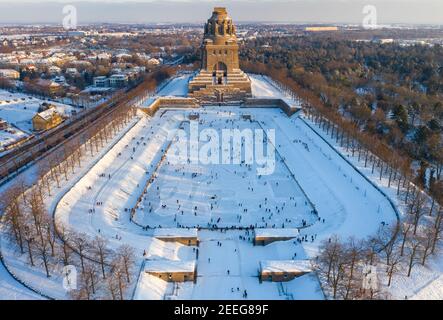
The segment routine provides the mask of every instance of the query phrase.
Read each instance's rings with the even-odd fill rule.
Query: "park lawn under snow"
[[[321,219],[326,221],[310,220],[316,225],[301,231],[308,236],[308,242],[300,245],[290,241],[267,247],[254,247],[249,240],[240,240],[234,231],[223,234],[216,231],[203,231],[198,234],[202,239],[197,265],[199,277],[196,285],[184,283],[178,291],[171,285],[165,285],[162,292],[157,285],[156,291],[168,296],[168,290],[174,291],[177,299],[188,298],[206,298],[238,299],[246,289],[251,299],[282,299],[282,292],[287,291],[295,298],[296,286],[286,285],[295,291],[281,290],[280,285],[269,283],[259,284],[257,276],[259,261],[264,260],[288,260],[293,258],[302,259],[315,256],[320,240],[329,237],[334,233],[343,236],[365,237],[374,233],[382,222],[389,222],[395,219],[395,213],[391,210],[384,197],[308,127],[299,119],[288,119],[279,109],[242,109],[232,108],[209,108],[200,111],[201,119],[213,119],[205,123],[216,127],[231,121],[218,121],[216,116],[229,115],[237,119],[233,122],[238,125],[242,122],[240,114],[251,114],[257,123],[243,122],[255,129],[258,122],[264,129],[276,129],[276,147],[281,157],[278,164],[286,163],[285,168],[278,166],[274,176],[267,177],[268,185],[262,188],[263,182],[258,179],[255,171],[233,166],[228,174],[223,166],[211,165],[203,166],[202,181],[196,180],[198,199],[198,206],[207,203],[208,196],[215,195],[222,205],[217,217],[225,218],[238,227],[242,225],[241,220],[235,224],[235,217],[242,214],[238,209],[239,203],[231,202],[232,197],[252,208],[243,226],[262,223],[264,214],[257,209],[258,202],[249,203],[249,198],[269,197],[270,201],[286,201],[293,196],[304,206],[301,194],[289,177],[293,173],[309,200],[314,203]],[[125,209],[133,207],[167,148],[167,136],[181,125],[190,111],[173,110],[166,113],[160,112],[151,120],[143,119],[61,200],[57,212],[57,220],[72,229],[85,232],[92,237],[99,234],[110,239],[113,246],[128,243],[136,248],[139,256],[146,250],[149,259],[194,260],[195,256],[190,248],[153,239],[149,236],[151,231],[145,231],[131,222]],[[152,221],[159,221],[161,226],[174,227],[173,222],[193,226],[210,223],[209,208],[201,209],[203,218],[194,215],[185,202],[189,194],[187,190],[192,189],[192,178],[185,176],[199,168],[178,168],[162,163],[146,198],[158,202],[156,190],[166,190],[169,195],[166,200],[183,202],[186,213],[181,219],[172,222],[170,213],[162,220],[160,215],[152,217]],[[301,283],[308,281],[303,286],[312,288],[305,293],[305,297],[314,297],[316,290],[311,277],[302,277],[294,281]],[[230,186],[225,182],[216,182],[216,170],[224,170],[227,179],[239,179]],[[142,275],[137,292],[138,297],[145,297],[140,288],[146,286],[144,279],[153,279]],[[301,209],[300,218],[310,219],[310,212]],[[219,240],[224,248],[217,251],[214,245]],[[272,187],[274,181],[280,181],[282,189]],[[241,184],[242,176],[247,176],[248,183]],[[255,195],[248,189],[251,185],[255,186]],[[179,181],[184,171],[185,175],[184,184]],[[228,190],[234,190],[234,194],[227,194]],[[286,213],[297,213],[298,209]]]
[[[109,239],[112,249],[127,243],[136,249],[138,271],[144,259],[196,261],[199,276],[196,283],[172,284],[161,282],[142,271],[134,298],[143,299],[242,299],[243,292],[247,289],[248,299],[323,299],[315,274],[307,275],[283,284],[267,282],[260,284],[257,276],[260,260],[302,260],[316,256],[320,242],[334,234],[344,237],[364,238],[376,232],[382,222],[393,223],[397,216],[385,197],[364,178],[301,119],[295,117],[289,118],[278,109],[245,109],[236,107],[214,108],[195,110],[175,110],[157,113],[152,119],[144,117],[107,153],[84,174],[58,203],[55,216],[58,223],[78,232],[83,232],[92,238],[99,234]],[[162,157],[168,153],[168,135],[174,135],[179,127],[187,129],[188,114],[200,113],[203,127],[211,125],[217,130],[231,127],[274,129],[276,133],[277,164],[275,174],[259,179],[254,167],[250,170],[243,166],[191,165],[182,167],[169,164]],[[153,230],[144,230],[139,225],[174,227],[178,224],[206,227],[210,224],[233,225],[237,227],[253,225],[281,228],[283,224],[298,228],[302,219],[307,220],[309,226],[301,231],[301,236],[307,236],[306,242],[290,241],[275,243],[265,247],[252,246],[252,235],[240,230],[224,232],[209,229],[199,231],[200,244],[198,261],[195,248],[153,239]],[[263,77],[252,76],[254,96],[286,97]],[[189,79],[185,76],[169,83],[160,93],[166,95],[183,93]],[[134,222],[126,209],[134,207],[150,178],[154,179],[137,214]],[[270,213],[264,212],[263,198],[267,198],[273,217],[269,218]],[[175,219],[177,200],[186,210]],[[320,218],[313,219],[309,204],[313,202]],[[243,121],[241,114],[252,115],[253,122]],[[168,195],[158,201],[157,189]],[[208,198],[216,201],[212,215]],[[288,209],[277,212],[284,202]],[[248,207],[248,213],[243,213],[241,204]],[[149,201],[154,206],[150,214]],[[296,199],[297,207],[289,199]],[[52,206],[61,198],[56,198]],[[196,205],[198,213],[194,215]]]
[[[136,212],[135,220],[139,225],[154,227],[210,227],[214,225],[220,228],[253,226],[258,227],[303,227],[303,220],[308,225],[314,224],[317,218],[313,213],[313,209],[281,160],[277,158],[276,168],[272,175],[257,175],[257,165],[209,164],[210,165],[192,164],[195,159],[190,156],[191,164],[175,164],[176,157],[170,153],[179,148],[179,142],[174,141],[168,155],[156,174],[156,178],[149,187],[140,207]],[[200,130],[211,128],[221,133],[223,129],[260,129],[259,125],[245,120],[241,120],[241,115],[249,111],[242,109],[232,109],[208,108],[200,111]],[[169,111],[162,118],[178,117],[184,111]],[[189,136],[189,123],[185,122],[182,127]],[[233,146],[231,146],[230,154],[233,154]],[[271,211],[266,214],[265,209]],[[241,144],[236,147],[241,148]]]

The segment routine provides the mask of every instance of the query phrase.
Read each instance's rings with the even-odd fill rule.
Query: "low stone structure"
[[[274,242],[281,241],[285,241],[292,240],[298,237],[299,233],[298,229],[286,228],[288,229],[255,229],[254,234],[255,232],[254,241],[254,245],[258,245],[265,246]]]
[[[260,261],[260,272],[259,276],[261,281],[284,282],[290,281],[296,278],[312,272],[312,266],[308,260],[289,260],[285,261]]]
[[[195,282],[197,277],[197,270],[195,261],[183,261],[161,260],[147,260],[145,263],[144,272],[168,282],[186,282],[190,281]]]
[[[144,112],[150,116],[154,116],[159,109],[164,108],[181,108],[185,109],[200,108],[200,105],[197,99],[192,98],[170,97],[161,97],[153,99],[147,101],[144,106],[139,107],[140,110]]]
[[[279,108],[289,117],[301,111],[301,108],[290,104],[290,103],[283,99],[261,98],[247,98],[242,106],[242,107],[247,108]]]
[[[187,229],[177,228],[165,229],[161,228],[154,230],[154,237],[162,241],[169,242],[175,242],[180,243],[184,245],[191,246],[198,246],[199,244],[198,233],[198,229]]]

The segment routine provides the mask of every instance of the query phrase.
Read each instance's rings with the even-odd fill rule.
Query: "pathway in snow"
[[[38,300],[42,299],[41,297],[27,288],[18,283],[7,271],[0,262],[0,300]]]
[[[163,242],[149,237],[147,232],[130,222],[129,212],[125,212],[125,208],[132,208],[143,189],[143,184],[149,177],[149,171],[153,169],[155,161],[159,161],[169,131],[174,129],[179,120],[174,118],[169,121],[149,123],[147,119],[142,120],[102,159],[73,188],[61,201],[56,212],[56,217],[58,222],[78,232],[83,232],[92,237],[99,235],[110,239],[110,244],[114,249],[123,244],[129,244],[135,248],[137,257],[141,257],[145,250],[149,256],[154,256],[166,257],[170,259],[189,259],[192,255],[192,250],[187,247]]]
[[[199,278],[196,285],[188,283],[174,287],[141,274],[137,298],[161,298],[174,292],[180,298],[207,299],[241,299],[245,289],[249,299],[285,299],[281,296],[282,286],[274,283],[259,284],[257,274],[260,260],[285,260],[294,258],[303,259],[316,254],[320,240],[336,234],[361,238],[374,233],[382,221],[389,222],[396,218],[384,197],[299,119],[288,119],[279,109],[244,109],[229,107],[223,108],[207,108],[199,111],[203,120],[219,129],[235,126],[257,128],[257,124],[240,120],[240,114],[250,114],[264,129],[276,129],[276,146],[287,167],[280,162],[274,175],[259,179],[254,170],[238,166],[195,166],[175,167],[164,162],[140,209],[142,215],[140,219],[146,223],[173,226],[178,222],[187,225],[223,223],[245,226],[269,222],[279,224],[292,219],[296,224],[302,219],[310,220],[305,197],[289,175],[287,168],[293,173],[303,189],[315,205],[322,220],[302,232],[309,236],[303,246],[291,241],[277,243],[264,247],[253,247],[245,231],[232,231],[225,233],[205,230],[200,232],[201,244],[198,265]],[[158,114],[152,119],[143,119],[120,140],[63,198],[57,207],[56,220],[69,228],[92,237],[99,235],[109,238],[111,247],[116,248],[122,244],[129,244],[136,249],[138,264],[142,262],[144,250],[150,259],[192,260],[196,256],[192,248],[153,239],[148,232],[130,222],[128,209],[135,204],[165,151],[168,135],[174,132],[191,111],[170,111],[162,117]],[[284,288],[297,299],[322,297],[315,277],[306,276],[284,284]],[[253,89],[256,96],[281,96],[277,89],[259,77],[253,76]],[[297,203],[297,208],[270,215],[263,214],[264,197],[277,208],[293,197]],[[160,95],[185,94],[188,79],[184,76],[173,81],[161,91]],[[175,220],[173,201],[183,202],[187,214]],[[159,192],[168,193],[169,197],[158,200],[157,187]],[[248,207],[248,214],[241,211],[241,204]],[[149,202],[154,203],[152,212],[145,213],[151,209]],[[210,209],[211,203],[214,207],[214,215]],[[239,236],[245,236],[248,240],[241,240]],[[243,216],[237,223],[237,215]],[[195,210],[195,200],[199,209]],[[201,213],[194,216],[193,211]]]

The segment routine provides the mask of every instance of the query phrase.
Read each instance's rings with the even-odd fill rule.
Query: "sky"
[[[118,23],[153,23],[168,22],[201,23],[209,17],[214,6],[226,6],[236,22],[283,22],[306,23],[352,23],[359,24],[363,22],[365,15],[362,11],[366,5],[373,5],[377,10],[377,20],[378,24],[400,23],[405,24],[438,24],[443,25],[443,0],[226,0],[222,1],[214,0],[86,0],[79,1],[56,0],[0,0],[0,24],[15,23],[62,23],[64,16],[62,12],[63,6],[67,4],[72,4],[76,7],[79,24],[99,22]]]

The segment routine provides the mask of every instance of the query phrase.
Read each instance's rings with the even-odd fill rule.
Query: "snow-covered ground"
[[[170,260],[197,263],[198,277],[196,283],[170,284],[141,272],[135,293],[135,299],[242,299],[246,289],[248,299],[322,299],[323,295],[315,274],[309,274],[286,283],[259,282],[258,269],[261,261],[279,261],[312,259],[317,255],[320,242],[336,234],[344,238],[351,237],[364,238],[375,233],[382,223],[390,224],[396,222],[396,213],[385,196],[344,159],[301,118],[289,118],[278,109],[245,109],[238,107],[206,107],[198,110],[171,110],[159,112],[152,118],[143,117],[106,153],[66,187],[64,193],[53,198],[49,208],[55,208],[55,218],[58,225],[83,233],[92,238],[98,235],[108,238],[113,249],[124,243],[135,247],[137,259],[137,270],[142,270],[143,259],[158,260]],[[189,133],[189,114],[200,114],[200,130],[211,128],[218,132],[224,129],[256,129],[275,130],[276,168],[272,175],[259,177],[255,166],[204,164],[174,165],[167,156],[174,143],[167,140],[177,134],[179,127]],[[285,227],[300,228],[298,239],[274,243],[267,246],[253,246],[253,231],[244,229],[251,226],[281,228]],[[153,238],[155,227],[171,228],[185,226],[203,228],[198,231],[200,247],[190,247]],[[288,98],[263,77],[252,75],[254,96]],[[188,78],[184,76],[172,81],[160,91],[160,95],[186,95]],[[428,277],[416,283],[436,296],[440,277]],[[131,209],[136,206],[140,197],[142,201],[131,220]],[[224,231],[213,229],[213,225],[234,228]],[[382,189],[395,199],[395,191]],[[311,202],[315,207],[318,216],[312,212]],[[252,121],[246,121],[243,115],[251,116]],[[359,168],[373,180],[369,173]],[[37,279],[30,279],[37,285]]]
[[[288,117],[278,109],[244,109],[236,107],[208,107],[199,111],[201,129],[211,128],[217,131],[224,129],[276,129],[277,166],[275,171],[271,176],[259,177],[253,167],[241,165],[174,165],[168,162],[168,136],[173,136],[178,128],[190,131],[188,117],[194,110],[171,110],[159,113],[152,119],[143,119],[71,189],[58,205],[56,214],[57,222],[69,228],[86,233],[92,237],[99,234],[110,239],[113,247],[125,242],[134,246],[142,264],[142,252],[146,251],[149,259],[195,261],[195,248],[164,242],[152,238],[152,231],[140,227],[172,227],[183,226],[208,228],[199,232],[200,244],[197,263],[198,277],[196,284],[190,283],[176,285],[163,283],[143,273],[140,277],[136,298],[219,299],[241,299],[245,289],[250,299],[323,298],[315,275],[305,276],[282,285],[273,283],[259,283],[257,275],[260,261],[314,258],[321,240],[336,234],[343,236],[365,237],[374,233],[383,222],[395,221],[395,214],[384,196],[360,175],[300,119]],[[307,228],[301,230],[301,237],[306,235],[306,242],[290,241],[280,242],[264,247],[253,247],[252,235],[240,230],[219,231],[211,230],[210,226],[259,227],[302,227],[302,220],[307,222]],[[255,79],[254,91],[260,91],[260,96],[273,96],[276,89],[268,82]],[[165,87],[164,92],[174,91],[187,81],[183,80],[170,82],[171,88]],[[130,218],[130,210],[145,191],[146,190],[132,222]],[[312,214],[310,202],[314,203],[319,217]],[[243,115],[252,115],[253,121],[245,121]]]
[[[174,78],[164,87],[158,92],[159,97],[160,96],[183,96],[181,97],[187,96],[188,92],[188,84],[190,79],[192,75],[188,74],[184,74]]]
[[[316,221],[317,217],[312,213],[313,209],[284,164],[281,158],[277,157],[276,165],[274,173],[268,176],[258,176],[256,163],[250,166],[244,165],[220,164],[216,165],[188,164],[174,164],[167,160],[174,160],[172,156],[163,161],[156,173],[156,179],[148,186],[147,193],[135,215],[135,220],[139,225],[150,226],[175,227],[179,225],[185,227],[209,227],[213,225],[220,227],[242,227],[246,226],[265,227],[303,227],[303,220],[309,226]],[[225,129],[260,129],[259,125],[248,120],[242,120],[242,115],[250,112],[236,108],[232,109],[208,108],[199,112],[200,116],[200,131],[210,128],[221,133]],[[163,119],[182,117],[183,111],[170,111],[163,115]],[[189,121],[181,125],[185,132],[189,134]],[[170,149],[177,150],[179,142],[174,141]],[[279,118],[284,118],[281,114],[277,113]]]
[[[37,112],[39,108],[44,101],[28,95],[19,93],[11,93],[4,90],[0,90],[0,118],[13,125],[22,131],[29,134],[32,130],[32,119]],[[67,117],[71,116],[71,111],[75,109],[68,105],[46,101],[47,102],[57,106],[57,111]]]
[[[36,300],[43,299],[39,295],[33,292],[20,284],[9,274],[0,262],[0,300]]]
[[[270,83],[271,80],[265,76],[258,75],[254,74],[248,74],[252,82],[252,93],[254,97],[259,98],[288,98],[288,96]]]
[[[27,137],[28,135],[22,131],[16,128],[9,125],[8,125],[6,129],[0,130],[0,154],[1,154],[5,147]]]

